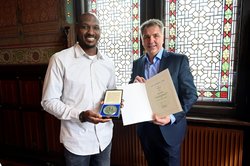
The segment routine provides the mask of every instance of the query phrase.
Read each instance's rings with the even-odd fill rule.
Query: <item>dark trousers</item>
[[[180,166],[180,160],[181,146],[180,144],[172,146],[168,145],[164,139],[161,133],[159,126],[155,125],[152,123],[146,123],[142,125],[137,129],[137,130],[144,153],[149,166]]]

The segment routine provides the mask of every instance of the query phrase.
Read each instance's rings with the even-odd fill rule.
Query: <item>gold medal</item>
[[[107,116],[111,116],[115,114],[117,111],[117,107],[115,106],[106,106],[103,110],[103,111]]]

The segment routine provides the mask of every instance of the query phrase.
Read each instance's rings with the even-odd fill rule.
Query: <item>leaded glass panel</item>
[[[166,0],[166,33],[165,47],[170,51],[186,54],[189,58],[191,68],[197,88],[200,101],[219,101],[228,102],[232,101],[233,85],[234,67],[233,69],[234,57],[235,40],[236,10],[237,4],[235,0],[200,0],[196,1],[192,0]]]
[[[100,41],[98,46],[101,51],[109,55],[114,60],[116,69],[117,83],[117,87],[128,83],[129,82],[133,60],[139,57],[139,23],[140,25],[139,16],[139,0],[89,0],[89,10],[97,14],[102,28],[102,32]]]

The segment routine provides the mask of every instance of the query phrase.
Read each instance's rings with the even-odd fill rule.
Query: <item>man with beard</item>
[[[111,143],[113,131],[113,121],[109,118],[102,118],[98,111],[105,91],[108,89],[114,89],[116,84],[115,81],[115,70],[114,63],[105,55],[98,50],[97,45],[101,31],[97,17],[92,13],[84,13],[79,17],[79,22],[76,26],[77,30],[77,37],[78,41],[74,46],[56,53],[51,58],[49,63],[44,81],[43,92],[41,104],[45,110],[56,117],[61,120],[60,141],[64,146],[64,153],[66,164],[68,166],[90,165],[99,166],[110,166]]]

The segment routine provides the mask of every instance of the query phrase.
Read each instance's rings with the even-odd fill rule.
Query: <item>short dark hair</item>
[[[87,15],[95,17],[95,18],[99,24],[99,20],[96,14],[91,12],[84,12],[86,13],[82,13],[82,14],[78,16],[78,22],[76,23],[80,24],[82,19],[82,17],[87,16]]]
[[[145,28],[147,28],[153,26],[158,26],[161,30],[163,35],[164,31],[164,25],[161,20],[157,19],[150,19],[146,21],[140,26],[141,36]]]

